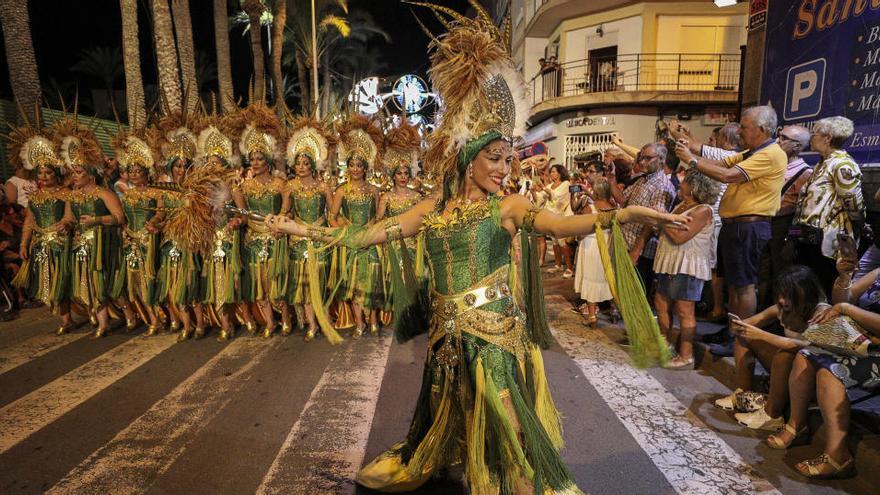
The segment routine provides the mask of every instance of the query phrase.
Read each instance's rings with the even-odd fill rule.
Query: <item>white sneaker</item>
[[[722,398],[716,400],[714,403],[715,406],[727,411],[733,411],[735,407],[736,399],[736,395],[743,392],[741,388],[737,388],[734,392],[729,395]]]
[[[569,279],[573,277],[573,273],[571,270],[567,270],[563,273],[562,278],[565,279]]]
[[[756,411],[748,413],[737,413],[734,415],[737,421],[742,425],[752,429],[761,430],[776,431],[784,426],[785,422],[783,417],[771,418],[766,412],[764,408],[762,408]]]

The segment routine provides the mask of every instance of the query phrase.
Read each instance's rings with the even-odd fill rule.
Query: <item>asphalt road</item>
[[[86,327],[62,338],[50,334],[56,322],[45,309],[24,311],[18,320],[0,324],[0,493],[276,493],[317,494],[368,493],[351,482],[356,470],[405,435],[418,391],[426,342],[424,336],[399,345],[390,336],[349,339],[335,347],[320,339],[306,344],[299,335],[268,340],[244,336],[223,344],[211,338],[177,344],[172,334],[146,338],[142,329],[128,335],[122,331],[97,341],[88,340]],[[606,324],[598,330],[586,329],[565,301],[568,283],[553,277],[547,284],[548,313],[557,343],[543,354],[553,395],[564,418],[566,446],[563,453],[581,489],[591,494],[876,493],[876,467],[859,463],[860,476],[844,481],[808,483],[790,468],[796,461],[818,454],[817,444],[786,452],[773,451],[760,443],[765,434],[742,430],[728,414],[711,407],[711,401],[729,391],[712,377],[698,371],[636,370],[619,343],[623,330]],[[442,479],[432,481],[417,493],[451,494],[466,493],[454,469]]]

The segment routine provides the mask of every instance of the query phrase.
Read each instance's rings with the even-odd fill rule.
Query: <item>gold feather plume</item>
[[[229,185],[235,178],[235,171],[215,164],[194,167],[187,173],[178,190],[168,193],[179,195],[182,201],[182,207],[172,210],[163,231],[165,235],[187,250],[198,252],[205,256],[210,255],[216,226],[223,211],[223,207],[231,198]]]

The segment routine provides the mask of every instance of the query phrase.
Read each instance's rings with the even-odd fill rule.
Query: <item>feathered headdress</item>
[[[161,157],[166,166],[171,164],[179,159],[190,162],[195,159],[197,152],[197,138],[191,129],[192,124],[182,111],[176,110],[162,116],[156,124],[157,132],[152,134],[157,138],[157,142],[149,144],[155,149],[161,151]]]
[[[379,147],[383,142],[384,138],[382,130],[378,123],[362,115],[352,115],[342,123],[338,131],[339,138],[338,149],[339,158],[345,163],[355,156],[365,161],[370,165],[374,165],[379,152]]]
[[[299,154],[305,154],[311,158],[314,163],[317,170],[323,170],[326,161],[329,153],[327,136],[321,123],[315,119],[307,116],[299,118],[295,121],[286,146],[286,158],[289,164],[293,164]]]
[[[430,136],[425,161],[435,173],[444,177],[444,197],[448,197],[457,185],[457,178],[480,149],[493,140],[500,139],[512,140],[524,134],[529,107],[526,98],[525,84],[515,68],[507,47],[509,23],[500,31],[494,24],[491,18],[477,1],[469,0],[479,15],[473,20],[445,7],[428,3],[408,2],[432,9],[449,31],[437,37],[431,34],[431,66],[429,73],[433,85],[443,103],[439,126]]]
[[[58,173],[62,172],[61,162],[56,153],[55,144],[48,138],[40,134],[40,130],[27,125],[19,127],[12,127],[9,133],[3,137],[7,140],[7,147],[9,160],[16,168],[20,166],[27,170],[31,170],[41,167],[50,167]]]
[[[218,156],[229,166],[237,168],[240,164],[237,152],[235,153],[233,141],[234,134],[230,116],[221,116],[215,114],[211,115],[204,115],[195,122],[194,129],[197,133],[196,148],[196,160],[199,166],[204,165],[210,156]]]
[[[155,149],[148,144],[149,141],[156,142],[156,137],[150,137],[149,133],[154,135],[159,132],[156,128],[133,130],[120,128],[111,141],[111,145],[115,151],[117,160],[121,169],[126,171],[136,166],[143,167],[151,177],[155,174],[155,165],[157,161],[157,154]]]
[[[421,144],[421,138],[417,128],[408,123],[405,119],[402,119],[399,126],[391,129],[386,133],[385,140],[385,150],[382,161],[386,174],[390,177],[394,175],[399,167],[408,167],[412,172],[412,168],[417,165],[418,157]]]
[[[239,150],[246,161],[252,152],[261,152],[267,159],[274,160],[278,158],[278,144],[281,132],[281,123],[274,111],[261,102],[254,102],[235,114],[233,119],[237,128],[240,132]]]
[[[52,139],[60,149],[60,156],[64,166],[68,169],[79,166],[91,171],[96,171],[103,163],[103,153],[93,130],[86,126],[79,123],[75,115],[55,122],[51,129]]]

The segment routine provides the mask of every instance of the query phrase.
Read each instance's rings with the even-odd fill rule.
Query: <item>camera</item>
[[[578,193],[582,192],[583,188],[580,184],[576,184],[578,185],[570,185],[569,188],[569,192],[572,193]]]

